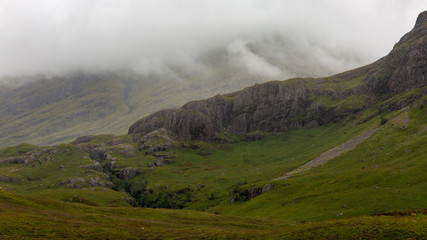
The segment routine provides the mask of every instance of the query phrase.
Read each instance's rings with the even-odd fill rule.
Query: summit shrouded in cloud
[[[273,0],[261,1],[202,1],[192,0],[176,1],[162,0],[158,1],[62,0],[31,1],[27,0],[0,0],[0,76],[32,75],[41,73],[54,74],[77,69],[94,70],[131,68],[143,73],[161,73],[170,70],[168,66],[178,63],[185,66],[203,68],[198,61],[200,56],[209,50],[221,48],[226,50],[229,58],[233,63],[247,68],[249,72],[263,74],[267,77],[288,77],[294,73],[287,73],[287,67],[291,64],[303,64],[310,59],[325,63],[335,72],[368,63],[386,54],[403,33],[413,25],[413,20],[419,12],[427,8],[427,3],[423,0],[402,1],[398,0],[382,0],[342,1],[336,0],[314,1]]]

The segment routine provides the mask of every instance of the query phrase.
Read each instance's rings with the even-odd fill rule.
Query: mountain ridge
[[[269,82],[252,86],[236,92],[217,96],[204,100],[192,101],[177,109],[162,110],[146,117],[136,122],[130,127],[128,132],[137,141],[143,136],[163,127],[174,138],[181,140],[219,140],[220,131],[224,131],[234,134],[246,134],[254,131],[277,132],[304,127],[313,127],[336,121],[346,117],[348,113],[354,113],[372,105],[376,98],[388,99],[397,94],[425,85],[427,73],[427,60],[423,57],[427,55],[427,43],[426,39],[427,25],[426,19],[427,11],[420,14],[413,29],[402,37],[389,54],[373,63],[360,68],[325,78],[315,79],[295,79]],[[342,101],[357,102],[356,105],[346,107],[338,106],[329,106],[320,100],[322,98],[329,98],[342,99]],[[398,107],[403,108],[407,103],[401,102]]]
[[[131,124],[142,116],[147,115],[164,108],[177,108],[191,100],[205,98],[220,93],[235,91],[255,83],[261,83],[272,79],[258,72],[251,72],[246,66],[234,63],[236,57],[241,60],[241,55],[236,56],[228,52],[225,45],[214,49],[209,50],[196,59],[195,66],[189,63],[169,62],[165,63],[165,69],[157,71],[141,72],[136,69],[76,71],[49,76],[42,75],[23,77],[12,77],[0,79],[0,147],[10,146],[24,142],[41,145],[49,145],[68,142],[81,135],[110,133],[117,134],[125,134]],[[285,76],[320,76],[333,73],[342,68],[335,66],[328,67],[318,59],[309,58],[308,53],[303,49],[295,50],[288,56],[286,47],[298,46],[280,44],[283,39],[273,42],[253,42],[247,46],[246,50],[268,60],[273,65],[281,67]],[[268,43],[273,44],[275,48],[283,48],[284,59],[271,58],[272,50],[267,46],[268,52],[262,52]],[[293,58],[302,59],[296,65],[291,63]],[[343,61],[350,57],[344,53]]]

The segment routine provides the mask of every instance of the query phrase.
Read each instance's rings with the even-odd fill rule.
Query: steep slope
[[[327,78],[317,79],[293,79],[282,82],[270,82],[253,86],[234,93],[221,95],[205,100],[189,102],[179,109],[160,111],[138,121],[129,128],[129,133],[136,139],[160,128],[165,128],[171,136],[181,140],[214,140],[219,138],[220,132],[224,131],[234,134],[244,134],[257,130],[269,132],[277,132],[304,127],[310,127],[327,124],[345,118],[348,114],[357,112],[367,108],[376,102],[390,98],[395,95],[416,88],[425,87],[427,72],[427,61],[425,57],[427,53],[427,24],[425,18],[426,12],[422,12],[418,18],[414,29],[405,35],[395,46],[389,55],[367,66]],[[409,102],[402,100],[396,108],[403,108]]]

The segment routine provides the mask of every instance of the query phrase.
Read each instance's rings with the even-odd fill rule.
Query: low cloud
[[[315,61],[319,69],[312,70],[313,74],[322,74],[321,65],[330,65],[326,71],[341,71],[347,68],[371,62],[386,54],[405,32],[411,29],[419,12],[427,9],[427,3],[423,0],[402,1],[398,0],[367,0],[353,1],[329,0],[322,1],[296,0],[220,0],[212,1],[186,0],[178,1],[168,0],[148,1],[124,0],[120,1],[106,0],[45,0],[41,1],[25,0],[0,0],[0,76],[8,76],[44,74],[56,74],[77,69],[94,70],[131,68],[144,74],[175,74],[175,68],[179,67],[188,71],[204,71],[204,66],[197,61],[204,53],[213,49],[223,49],[228,52],[234,62],[245,67],[248,71],[270,77],[278,76],[283,77],[301,73],[300,67]]]
[[[230,63],[238,65],[238,66],[246,68],[249,72],[249,73],[261,75],[272,78],[277,77],[281,75],[281,70],[269,63],[261,57],[253,53],[246,45],[251,41],[247,40],[243,41],[244,40],[237,40],[232,42],[227,46],[227,50],[229,58]]]

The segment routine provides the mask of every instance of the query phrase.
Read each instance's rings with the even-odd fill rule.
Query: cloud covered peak
[[[125,0],[121,1],[103,0],[46,0],[42,1],[22,0],[0,0],[0,75],[17,75],[67,71],[75,69],[93,69],[136,68],[145,71],[161,71],[172,62],[183,61],[194,63],[200,55],[214,48],[226,48],[236,59],[236,63],[244,65],[251,71],[273,76],[285,71],[279,66],[275,66],[272,61],[251,50],[250,44],[246,39],[255,39],[276,35],[284,37],[294,45],[321,46],[318,48],[333,50],[336,57],[341,54],[357,56],[364,64],[386,54],[397,39],[411,27],[417,14],[427,8],[425,0],[406,1],[390,0],[366,0],[347,2],[336,0],[314,1],[274,0],[256,1],[258,0],[212,1],[184,0],[180,1],[165,0],[153,1],[143,0],[139,1]]]

